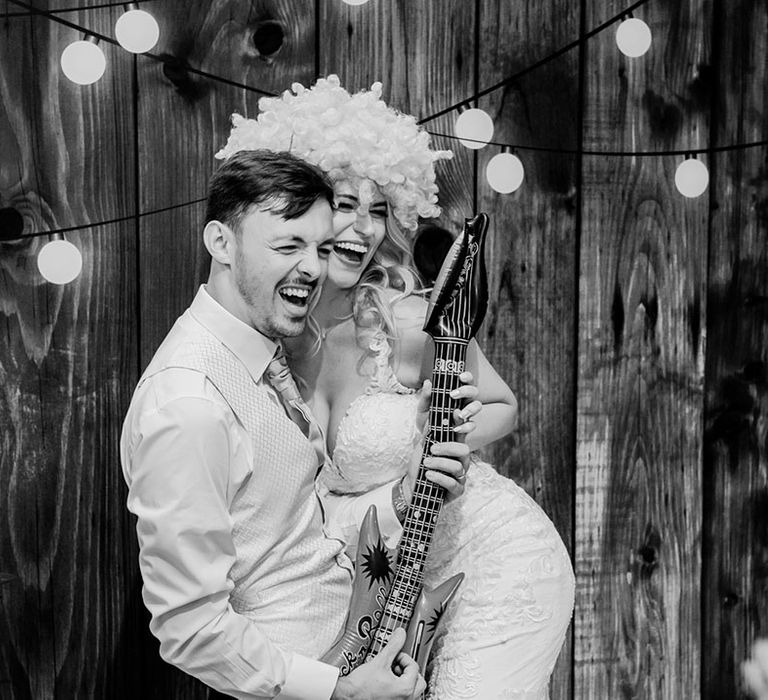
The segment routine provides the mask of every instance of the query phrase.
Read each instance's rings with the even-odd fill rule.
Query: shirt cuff
[[[277,695],[275,700],[329,700],[333,694],[339,675],[339,669],[330,665],[299,654],[293,653],[281,692]]]

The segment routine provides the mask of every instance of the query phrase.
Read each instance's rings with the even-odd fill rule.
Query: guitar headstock
[[[484,258],[484,246],[489,220],[487,214],[481,213],[470,219],[466,219],[463,229],[447,253],[430,297],[424,331],[434,338],[453,338],[467,340],[474,337],[482,322],[486,312],[488,296],[487,279]]]

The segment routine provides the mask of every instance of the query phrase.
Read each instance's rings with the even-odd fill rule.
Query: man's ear
[[[234,254],[235,235],[231,228],[225,224],[217,220],[213,220],[206,223],[203,233],[203,239],[205,246],[214,261],[226,266],[230,266],[232,258]]]

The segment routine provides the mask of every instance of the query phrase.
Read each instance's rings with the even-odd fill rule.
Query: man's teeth
[[[283,296],[297,303],[304,303],[308,298],[310,294],[309,290],[303,288],[289,287],[283,287],[280,291]]]

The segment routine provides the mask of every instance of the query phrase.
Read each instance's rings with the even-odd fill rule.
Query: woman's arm
[[[467,367],[474,376],[478,390],[478,399],[483,405],[479,413],[472,419],[475,424],[475,430],[468,435],[467,444],[473,451],[493,442],[509,434],[517,427],[518,415],[518,404],[514,393],[489,362],[475,340],[471,340],[467,352]]]
[[[473,374],[478,391],[477,399],[484,405],[474,418],[475,430],[467,436],[467,443],[471,450],[476,450],[512,432],[517,427],[518,405],[514,393],[488,361],[475,340],[469,342],[467,353],[467,369]],[[419,297],[411,296],[395,304],[394,309],[398,335],[395,347],[394,369],[400,381],[409,386],[420,386],[424,379],[431,379],[434,360],[434,342],[422,329],[428,303]]]

